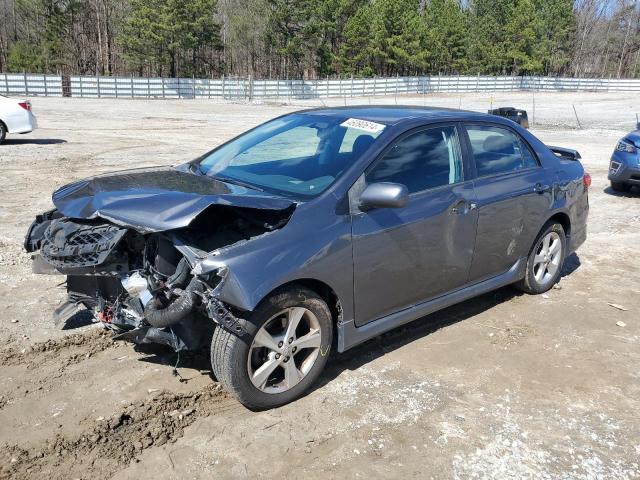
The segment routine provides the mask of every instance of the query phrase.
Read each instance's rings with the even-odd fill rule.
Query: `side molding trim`
[[[423,317],[437,311],[520,280],[524,276],[526,264],[526,258],[521,258],[507,271],[499,275],[475,284],[458,289],[431,300],[413,306],[374,321],[369,322],[360,327],[356,327],[353,319],[338,324],[338,352],[343,352],[383,333]]]

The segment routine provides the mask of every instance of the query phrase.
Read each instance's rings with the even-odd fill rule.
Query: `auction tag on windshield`
[[[373,133],[378,133],[383,131],[386,126],[382,124],[377,123],[365,120],[353,118],[350,118],[339,125],[344,127],[348,127]]]

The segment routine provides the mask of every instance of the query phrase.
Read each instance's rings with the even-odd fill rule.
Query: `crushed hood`
[[[225,183],[210,177],[199,175],[169,167],[159,167],[130,170],[92,177],[66,185],[53,193],[53,203],[62,214],[68,217],[79,219],[103,218],[116,224],[133,228],[142,233],[148,233],[187,227],[199,214],[212,205],[223,205],[247,208],[277,210],[283,210],[291,207],[295,202],[285,198],[235,185]]]

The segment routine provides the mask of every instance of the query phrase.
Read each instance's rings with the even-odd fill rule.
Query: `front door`
[[[352,216],[355,310],[356,325],[360,325],[433,298],[466,284],[473,253],[477,216],[472,182],[465,182],[458,130],[454,124],[411,131],[392,144],[364,175],[364,183],[389,182],[407,185],[410,199],[404,208],[375,209],[363,212],[353,208]]]

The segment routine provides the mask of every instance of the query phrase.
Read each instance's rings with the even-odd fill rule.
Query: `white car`
[[[0,144],[4,141],[7,133],[17,133],[22,134],[31,132],[37,128],[37,119],[33,113],[30,101],[11,98],[0,95]]]

